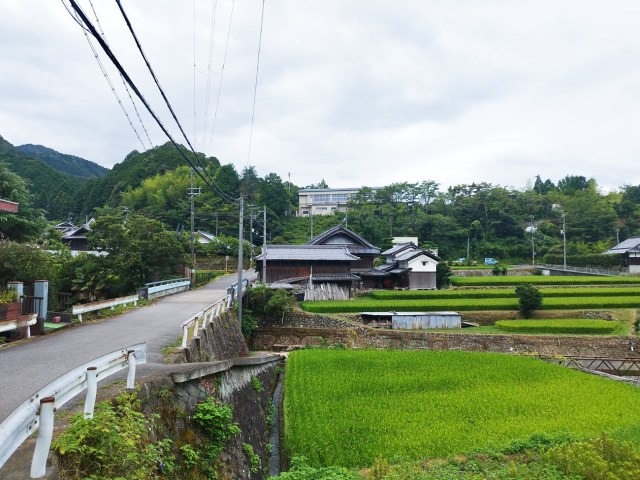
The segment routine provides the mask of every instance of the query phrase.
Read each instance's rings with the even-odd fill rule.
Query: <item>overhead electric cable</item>
[[[202,144],[204,149],[205,138],[208,126],[208,112],[209,108],[210,92],[212,69],[212,60],[214,47],[215,33],[217,21],[217,9],[218,1],[214,0],[212,7],[210,30],[209,48],[207,70],[207,79],[205,99],[205,104],[203,120]]]
[[[202,175],[202,171],[196,167],[193,163],[184,153],[153,110],[137,87],[113,53],[110,48],[101,37],[76,1],[77,0],[69,0],[71,5],[93,37],[96,39],[107,56],[125,79],[131,88],[150,114],[181,156],[191,167],[205,183],[208,186],[225,200],[235,203],[235,200],[214,183],[210,181]]]
[[[209,176],[205,166],[200,159],[186,134],[171,105],[164,91],[160,85],[159,81],[150,63],[145,54],[141,44],[126,13],[123,8],[120,0],[115,0],[123,17],[141,55],[164,101],[178,127],[191,151],[195,159],[204,172]],[[211,181],[213,180],[209,177]]]
[[[146,136],[150,147],[154,146],[137,108],[136,104],[122,75],[120,75],[122,83],[137,117],[138,121]],[[123,105],[120,101],[116,92],[111,83],[110,79],[106,78],[112,87],[112,90],[126,115],[130,124],[145,150],[147,148],[143,141],[141,140],[136,128],[134,127],[128,114]],[[92,1],[88,0],[94,15],[99,32],[104,40],[108,44],[105,33]],[[89,33],[85,28],[85,36],[91,47],[105,75],[107,75],[105,70],[104,70],[95,50],[89,39],[88,34]]]
[[[193,138],[196,139],[197,137],[197,112],[196,107],[197,103],[196,98],[196,40],[196,0],[193,0],[193,130]]]
[[[100,69],[112,92],[116,100],[127,120],[135,135],[144,149],[147,149],[131,119],[112,82],[107,71],[102,62],[89,36],[89,31],[85,28],[82,29],[86,40],[98,64]],[[78,24],[82,26],[79,21],[63,2],[63,4],[69,13],[75,20]],[[90,4],[95,16],[95,9],[93,9],[93,3]],[[101,35],[104,37],[104,33],[101,28]],[[99,26],[99,21],[96,14],[96,19]]]
[[[229,21],[229,25],[227,30],[227,34],[225,47],[218,86],[218,90],[217,94],[216,105],[214,113],[212,126],[211,133],[207,150],[210,150],[213,141],[217,119],[217,116],[219,108],[221,93],[222,84],[223,80],[230,37],[230,33],[232,24],[235,1],[236,0],[232,0]]]
[[[133,37],[137,47],[142,56],[149,71],[164,100],[166,105],[184,138],[191,150],[195,153],[195,151],[182,126],[177,117],[164,91],[160,85],[159,81],[149,61],[146,56],[126,13],[123,8],[120,0],[116,0],[116,2],[128,28]]]
[[[250,163],[250,158],[252,141],[254,122],[258,80],[259,72],[262,39],[264,16],[265,4],[265,0],[262,0],[262,7],[259,38],[257,60],[255,80],[252,112],[250,132],[248,149],[247,164],[248,166]]]

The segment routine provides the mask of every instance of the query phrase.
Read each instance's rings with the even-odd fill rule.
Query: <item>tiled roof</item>
[[[608,254],[623,254],[632,251],[640,251],[640,237],[631,237],[603,253]]]
[[[350,251],[357,251],[361,253],[368,253],[379,254],[380,250],[365,239],[351,230],[342,225],[338,225],[316,236],[307,243],[310,245],[319,245],[340,244],[344,244],[349,246]],[[336,236],[339,240],[333,239],[331,238]],[[343,241],[338,237],[342,237],[345,241]]]
[[[416,245],[411,242],[406,242],[408,243],[404,243],[398,244],[391,248],[383,252],[382,251],[382,255],[388,256],[390,255],[394,255],[403,250],[409,248],[413,247],[414,248],[418,248]]]
[[[350,254],[346,247],[341,245],[270,245],[266,247],[266,261],[283,260],[297,260],[320,261],[349,261],[360,260],[357,256]],[[260,254],[255,259],[262,260],[264,254]]]

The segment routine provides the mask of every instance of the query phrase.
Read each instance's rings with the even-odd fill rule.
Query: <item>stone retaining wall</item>
[[[348,348],[419,349],[434,350],[455,350],[496,352],[553,356],[601,357],[616,358],[640,358],[636,347],[637,337],[555,336],[496,335],[463,333],[436,333],[421,331],[376,330],[362,326],[346,329],[272,327],[261,329],[252,336],[251,348],[258,350],[282,350],[294,346],[344,346]]]

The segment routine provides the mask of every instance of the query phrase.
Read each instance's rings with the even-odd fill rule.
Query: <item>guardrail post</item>
[[[199,317],[196,317],[194,323],[194,337],[198,337],[199,336],[198,332],[199,322]]]
[[[45,397],[40,400],[39,423],[39,431],[34,452],[31,468],[31,478],[42,478],[46,473],[46,466],[50,447],[53,433],[54,421],[55,397]]]
[[[183,325],[183,331],[182,348],[186,348],[187,347],[188,331],[188,327],[187,325]]]
[[[129,350],[127,355],[128,365],[127,389],[133,389],[135,384],[136,364],[135,350]]]
[[[82,313],[79,313],[78,315],[78,319],[79,323],[82,323]]]
[[[88,367],[86,375],[87,385],[87,389],[85,401],[84,412],[84,417],[88,419],[93,418],[95,404],[97,392],[97,367]]]

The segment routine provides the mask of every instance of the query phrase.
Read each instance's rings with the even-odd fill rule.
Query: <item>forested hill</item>
[[[101,178],[93,180],[84,185],[79,194],[82,204],[78,206],[81,214],[90,214],[93,209],[105,206],[117,206],[120,202],[120,197],[122,192],[139,187],[145,179],[171,171],[180,166],[187,166],[187,162],[171,143],[167,143],[144,152],[132,151],[122,162],[117,164]],[[192,159],[193,154],[184,148],[180,147],[187,157],[191,159],[198,167],[205,167],[213,172],[221,165],[216,157],[206,157],[202,154],[198,154],[199,163]]]
[[[14,148],[19,152],[25,155],[39,159],[52,168],[58,171],[83,180],[90,179],[99,178],[105,175],[108,171],[108,169],[88,160],[75,156],[61,153],[47,147],[39,145],[26,144]]]
[[[0,136],[0,162],[5,163],[11,171],[26,180],[31,194],[33,198],[32,205],[37,208],[44,209],[47,219],[65,219],[69,212],[73,212],[75,200],[74,195],[80,185],[80,181],[45,164],[42,160],[22,154],[10,143]]]

